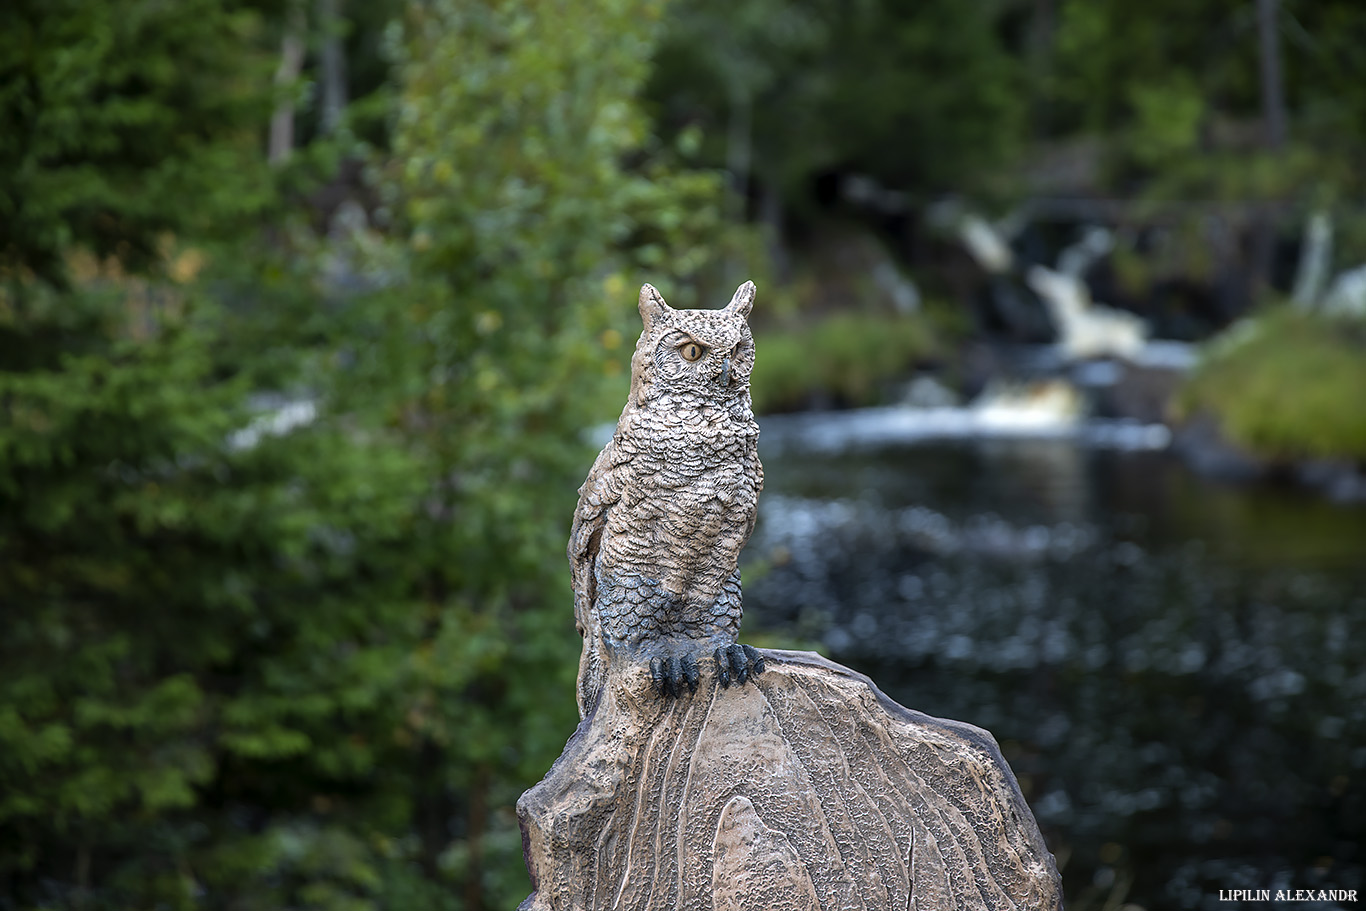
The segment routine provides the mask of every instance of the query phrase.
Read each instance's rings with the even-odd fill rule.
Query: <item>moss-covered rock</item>
[[[1265,459],[1281,462],[1310,458],[1366,461],[1366,320],[1357,317],[1312,315],[1282,307],[1240,324],[1211,342],[1200,366],[1194,371],[1175,399],[1175,418],[1185,421],[1203,412],[1214,417],[1230,441]]]

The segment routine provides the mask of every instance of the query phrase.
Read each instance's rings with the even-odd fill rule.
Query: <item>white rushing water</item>
[[[1075,413],[1004,403],[996,404],[977,404],[967,407],[918,408],[900,405],[843,411],[769,416],[759,419],[764,446],[828,452],[879,445],[978,439],[1072,439],[1085,446],[1133,451],[1163,450],[1171,443],[1171,431],[1163,424],[1149,424],[1127,419],[1082,418]]]

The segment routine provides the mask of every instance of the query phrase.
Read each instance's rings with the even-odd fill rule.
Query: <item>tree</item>
[[[266,10],[210,0],[175,6],[129,1],[6,6],[0,116],[5,120],[0,255],[0,596],[8,630],[0,654],[0,878],[7,906],[172,907],[291,904],[339,907],[376,892],[385,855],[365,839],[396,829],[391,793],[369,784],[395,755],[394,722],[406,710],[418,611],[394,565],[422,491],[422,472],[382,430],[318,402],[314,419],[286,434],[274,413],[249,407],[266,374],[258,363],[231,358],[221,307],[195,275],[216,249],[250,250],[253,217],[279,208],[261,151],[269,104],[268,57],[256,40],[273,24]],[[268,377],[289,392],[318,387],[320,356],[290,340],[296,367]]]
[[[1018,146],[1025,119],[1023,91],[1017,88],[1021,67],[1003,37],[1008,4],[934,2],[904,5],[874,2],[838,3],[810,0],[794,4],[747,0],[738,4],[701,1],[674,5],[649,94],[667,131],[701,128],[713,140],[702,149],[708,161],[742,161],[745,157],[722,152],[719,138],[742,132],[734,122],[750,109],[754,170],[762,182],[778,187],[793,208],[808,208],[813,179],[831,171],[870,175],[891,186],[917,194],[955,189],[978,182],[987,167],[1001,163]]]
[[[187,231],[231,233],[271,201],[270,182],[264,179],[253,130],[270,99],[254,85],[269,61],[251,41],[264,22],[254,3],[195,0],[171,5],[132,0],[96,3],[85,0],[17,0],[0,10],[0,274],[13,278],[23,273],[54,281],[63,276],[65,251],[81,247],[100,260],[113,255],[131,268],[150,268],[157,260],[162,236]],[[196,201],[194,206],[166,204],[176,199]]]
[[[429,760],[418,784],[426,791],[418,826],[425,865],[463,880],[465,907],[506,906],[527,889],[512,802],[548,768],[574,723],[573,676],[578,649],[563,551],[576,488],[592,463],[584,428],[613,417],[624,401],[637,267],[650,267],[652,281],[700,274],[720,190],[714,175],[675,174],[650,145],[633,97],[645,76],[662,4],[648,0],[578,0],[569,4],[433,2],[410,7],[388,192],[399,238],[406,246],[410,279],[358,306],[355,315],[367,328],[355,334],[383,339],[358,366],[356,389],[370,386],[367,376],[403,376],[390,413],[439,481],[428,493],[412,559],[422,570],[420,589],[431,610],[417,750]]]
[[[632,99],[646,72],[660,5],[644,0],[414,4],[402,29],[395,129],[372,159],[385,210],[361,216],[343,235],[322,238],[298,197],[276,192],[329,158],[308,147],[273,179],[265,163],[274,58],[289,10],[198,0],[188,24],[162,4],[70,2],[58,13],[27,10],[35,55],[0,83],[6,121],[34,127],[7,149],[33,180],[0,179],[25,232],[8,235],[0,305],[0,594],[8,629],[0,650],[0,889],[14,907],[145,907],[476,908],[509,905],[528,891],[511,802],[548,767],[574,725],[573,672],[577,649],[562,549],[575,489],[592,459],[582,431],[623,401],[634,267],[649,265],[651,279],[701,275],[719,194],[714,174],[676,174],[647,134]],[[32,83],[87,43],[85,81],[37,91]],[[320,261],[377,259],[360,284],[331,282]],[[102,114],[110,107],[148,118],[144,143]],[[215,98],[242,116],[214,121]],[[48,125],[58,88],[69,111]],[[84,175],[83,194],[51,177]],[[327,143],[347,143],[348,116]]]
[[[368,784],[394,761],[394,719],[402,713],[415,635],[414,606],[393,563],[408,530],[422,477],[402,451],[330,414],[283,435],[246,409],[247,374],[216,361],[205,303],[184,299],[147,334],[124,286],[6,300],[0,335],[6,355],[0,390],[6,413],[0,445],[0,599],[8,606],[0,689],[0,854],[10,893],[22,907],[44,903],[120,907],[227,905],[230,898],[264,906],[372,893],[380,878],[366,835],[383,827],[384,791]]]

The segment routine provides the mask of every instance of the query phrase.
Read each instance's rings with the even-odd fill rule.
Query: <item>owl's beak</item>
[[[723,367],[721,375],[721,385],[728,386],[730,381],[731,360],[730,356],[723,359]]]

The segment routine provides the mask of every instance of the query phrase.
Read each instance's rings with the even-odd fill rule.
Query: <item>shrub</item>
[[[1179,394],[1177,404],[1179,418],[1205,411],[1216,418],[1230,439],[1259,455],[1275,460],[1306,458],[1336,458],[1366,461],[1366,411],[1361,398],[1366,386],[1366,319],[1306,314],[1282,307],[1236,327],[1210,345],[1204,360]]]

